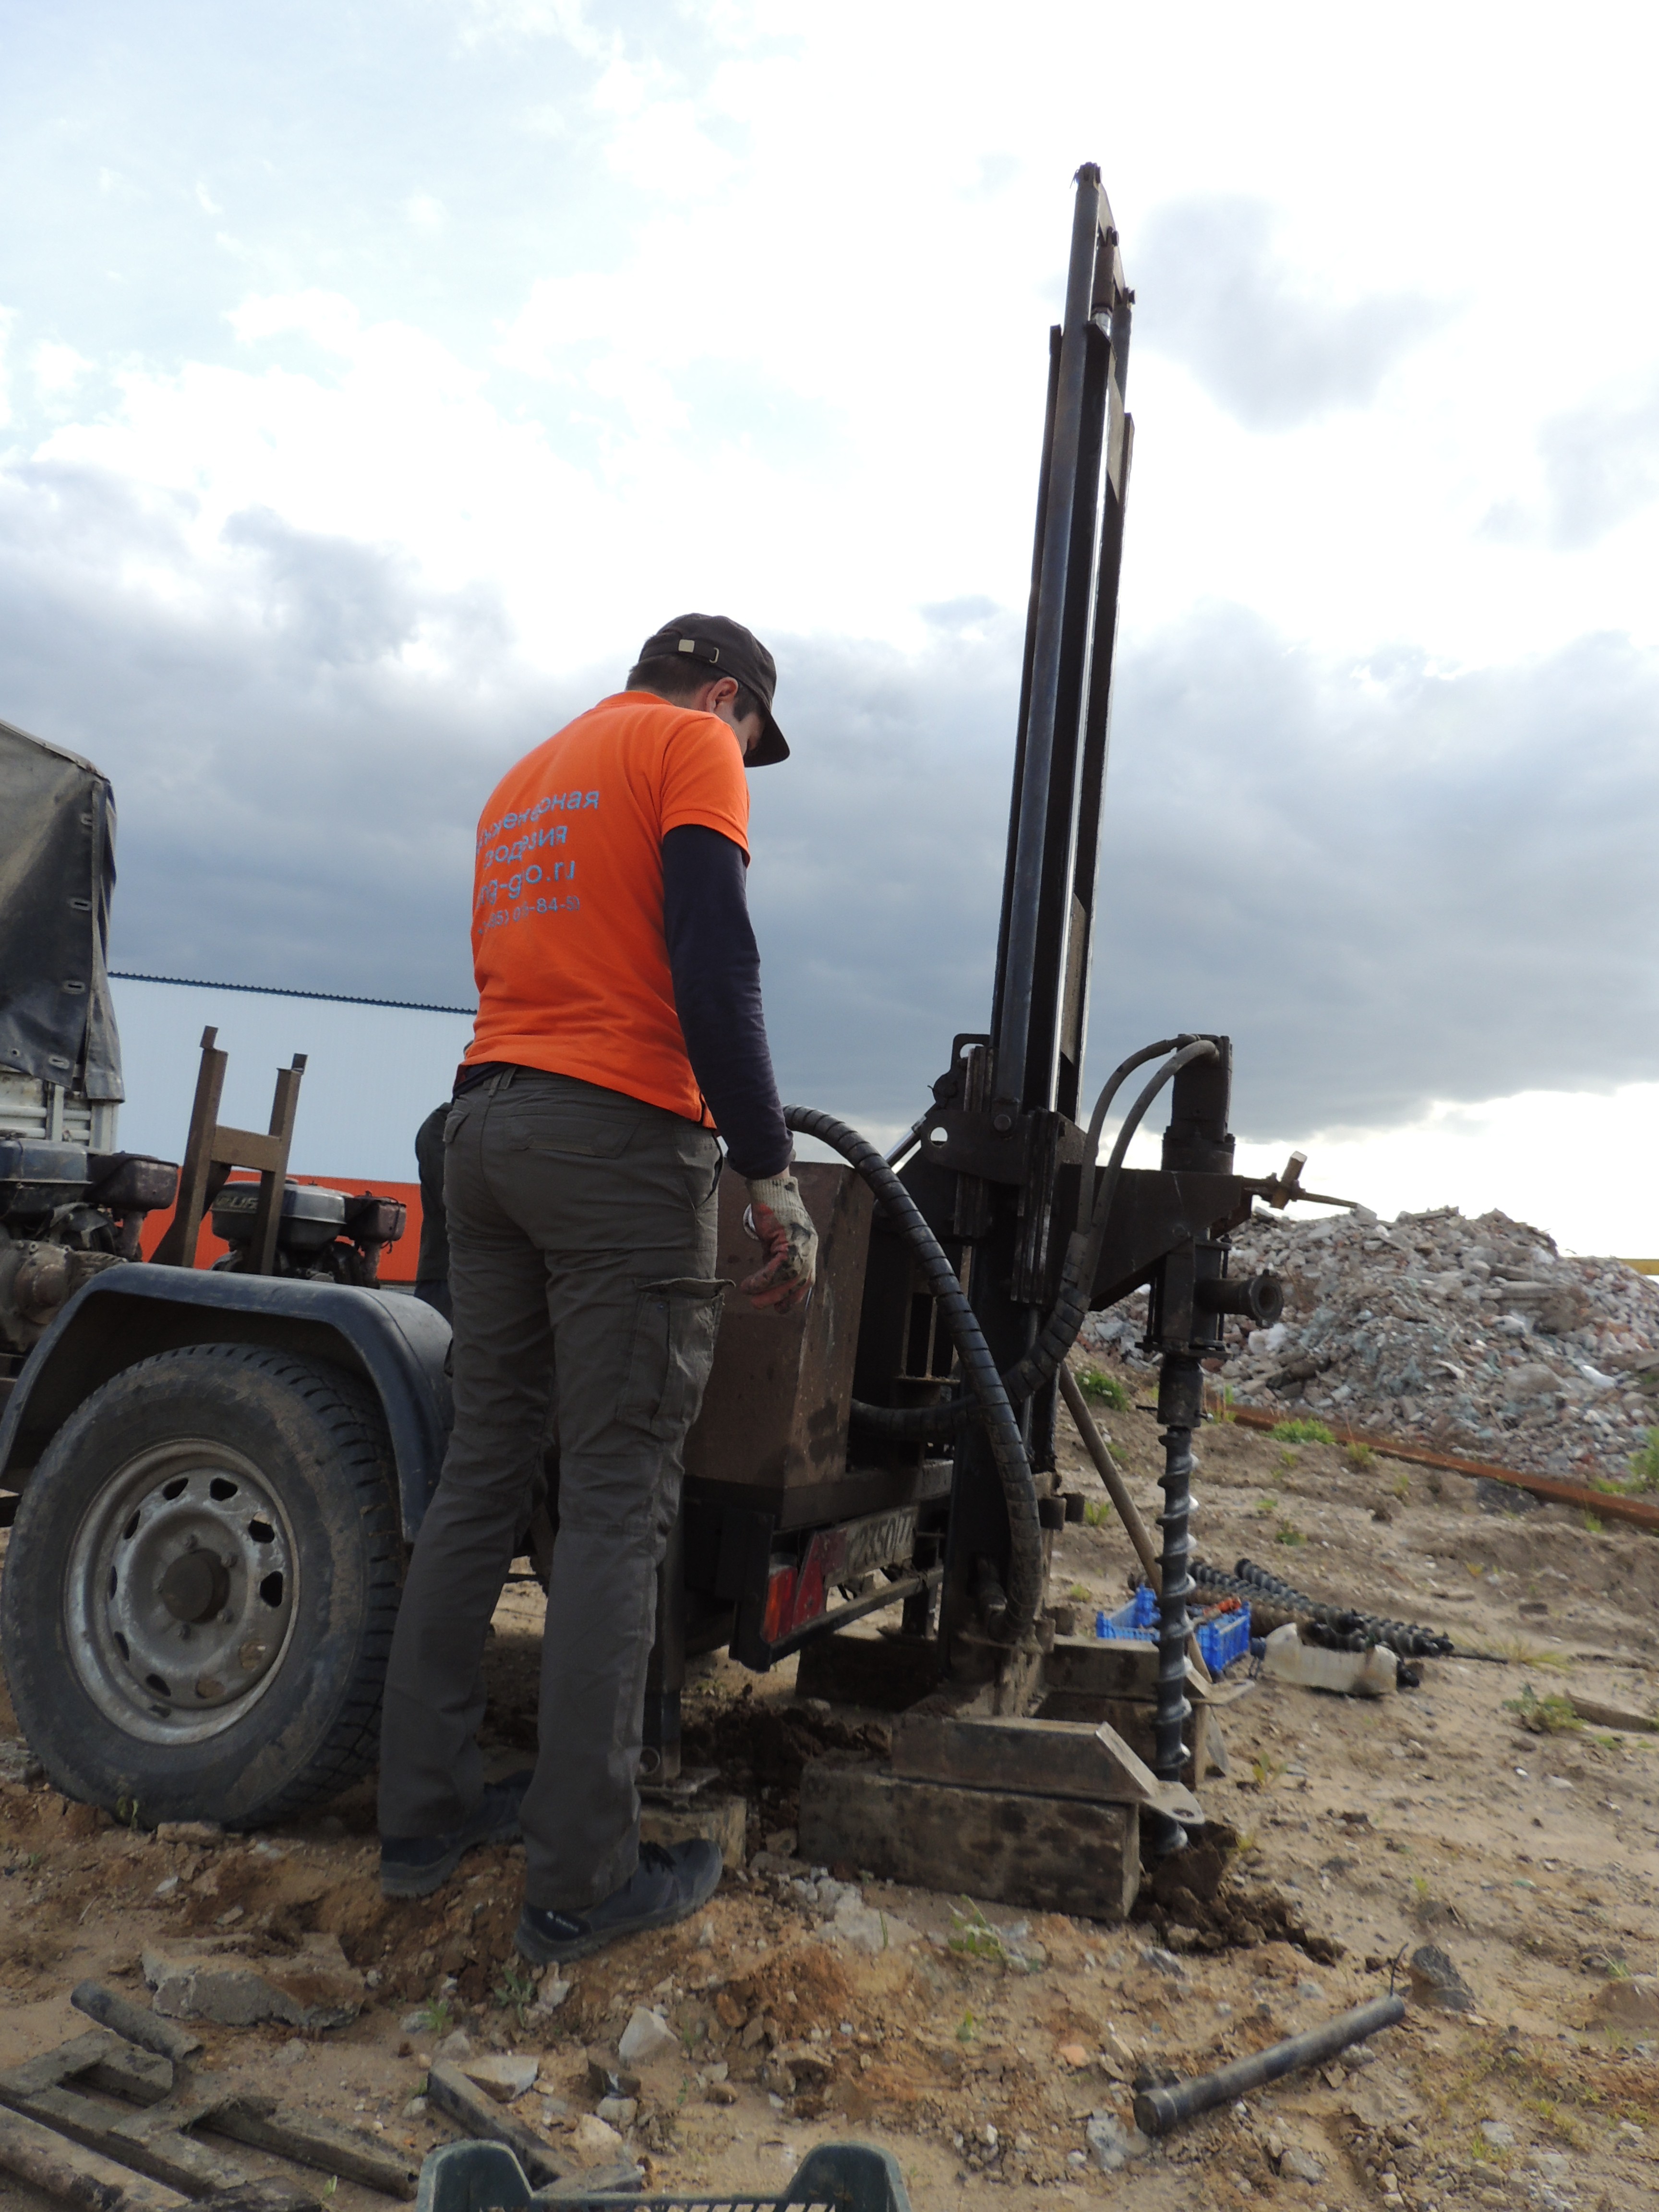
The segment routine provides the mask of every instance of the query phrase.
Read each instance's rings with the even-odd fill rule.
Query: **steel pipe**
[[[1405,2018],[1406,2006],[1402,1998],[1391,1995],[1359,2006],[1319,2027],[1284,2040],[1212,2073],[1167,2087],[1152,2087],[1136,2093],[1133,2106],[1135,2124],[1146,2136],[1159,2136],[1189,2118],[1234,2100],[1244,2094],[1305,2067],[1316,2065]]]

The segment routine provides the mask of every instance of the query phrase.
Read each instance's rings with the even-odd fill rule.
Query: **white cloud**
[[[32,364],[36,382],[43,392],[54,396],[68,393],[94,365],[73,347],[61,343],[44,342],[35,348]]]

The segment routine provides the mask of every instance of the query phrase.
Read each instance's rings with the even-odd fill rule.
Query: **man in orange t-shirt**
[[[787,1312],[811,1291],[817,1252],[771,1069],[745,894],[749,765],[784,760],[789,750],[771,714],[776,667],[753,635],[727,618],[688,614],[648,639],[626,685],[527,755],[500,782],[478,823],[472,930],[480,1010],[443,1131],[456,1420],[440,1483],[415,1546],[393,1639],[382,1720],[381,1887],[392,1897],[430,1894],[475,1844],[524,1836],[527,1880],[517,1947],[538,1964],[565,1960],[697,1909],[720,1879],[718,1845],[640,1846],[636,1778],[659,1568],[678,1510],[684,1441],[703,1395],[725,1285],[713,1279],[720,1152],[748,1184],[763,1263],[740,1287],[758,1305]],[[538,1758],[534,1772],[486,1787],[478,1749],[483,1638],[530,1510],[551,1407],[558,1451],[556,1520],[543,1650]]]

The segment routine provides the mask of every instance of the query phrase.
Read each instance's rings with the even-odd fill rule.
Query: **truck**
[[[818,1288],[805,1310],[781,1321],[727,1298],[706,1399],[688,1442],[684,1505],[661,1577],[641,1772],[648,1789],[696,1790],[681,1767],[679,1712],[687,1655],[722,1646],[758,1672],[797,1652],[826,1685],[858,1622],[863,1654],[921,1697],[1028,1711],[1054,1623],[1047,1583],[1054,1531],[1084,1509],[1055,1471],[1060,1370],[1087,1316],[1146,1289],[1164,1437],[1155,1772],[1173,1787],[1185,1759],[1191,1443],[1231,1319],[1253,1328],[1277,1317],[1278,1285],[1229,1273],[1230,1237],[1260,1198],[1283,1206],[1295,1185],[1238,1175],[1229,1124],[1232,1047],[1224,1034],[1178,1031],[1127,1053],[1090,1109],[1083,1091],[1120,571],[1133,434],[1124,398],[1133,301],[1098,169],[1077,173],[1063,318],[1050,336],[1032,568],[993,988],[986,1027],[951,1036],[942,1071],[903,1141],[885,1155],[828,1114],[791,1106],[789,1124],[837,1157],[799,1170],[822,1242]],[[182,1171],[114,1148],[118,1054],[105,970],[114,815],[107,782],[86,762],[9,730],[0,734],[0,799],[27,829],[4,889],[9,976],[0,1027],[0,1328],[5,1334],[0,1516],[14,1516],[0,1614],[9,1687],[25,1735],[56,1787],[144,1822],[194,1817],[246,1829],[343,1790],[368,1768],[403,1565],[438,1477],[449,1419],[447,1322],[427,1304],[380,1285],[340,1194],[303,1191],[287,1179],[283,1082],[270,1134],[218,1131],[210,1038]],[[544,1488],[527,1502],[522,1552],[542,1571],[556,1529],[557,1448],[550,1444]],[[718,1273],[750,1273],[742,1184],[723,1177]],[[217,1189],[220,1221],[241,1227],[228,1267],[193,1268],[194,1229]],[[1169,1109],[1157,1168],[1126,1164],[1132,1137],[1158,1104]],[[176,1201],[172,1249],[139,1256],[144,1213]],[[259,1170],[258,1192],[224,1182],[229,1163]],[[1193,866],[1213,824],[1193,821]]]

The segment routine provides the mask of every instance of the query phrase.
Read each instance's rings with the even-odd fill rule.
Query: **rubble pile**
[[[1659,1421],[1659,1285],[1615,1259],[1564,1257],[1548,1236],[1496,1210],[1473,1220],[1449,1207],[1383,1223],[1368,1211],[1299,1222],[1260,1212],[1235,1237],[1231,1273],[1273,1272],[1285,1285],[1285,1318],[1272,1328],[1255,1331],[1225,1367],[1224,1382],[1237,1401],[1325,1417],[1528,1471],[1584,1479],[1629,1479],[1631,1458]],[[1090,1339],[1139,1363],[1145,1304],[1139,1299],[1092,1321]]]

